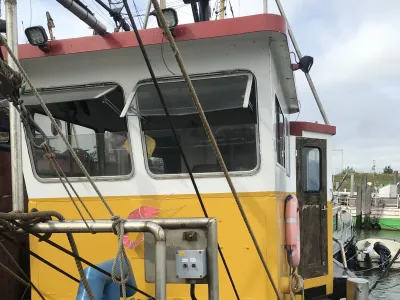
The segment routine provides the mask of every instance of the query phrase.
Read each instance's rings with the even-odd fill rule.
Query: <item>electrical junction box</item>
[[[206,250],[177,250],[176,253],[176,277],[182,279],[200,279],[204,278],[207,274],[207,263]]]

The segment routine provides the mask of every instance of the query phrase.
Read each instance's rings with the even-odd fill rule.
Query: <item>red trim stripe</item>
[[[332,135],[336,135],[336,127],[334,126],[316,123],[306,122],[290,122],[290,135],[295,136],[302,136],[304,131],[305,131],[328,134]]]
[[[220,20],[180,25],[176,27],[175,32],[177,42],[227,36],[266,31],[280,32],[286,34],[287,29],[285,19],[278,15],[266,14]],[[132,47],[137,47],[138,43],[133,32],[122,32],[118,33],[114,33],[103,36],[91,36],[79,38],[60,40],[56,40],[49,42],[51,49],[51,53],[44,53],[37,47],[25,44],[19,46],[19,59],[25,59],[52,56],[98,51]],[[158,28],[153,28],[140,31],[144,45],[152,45],[161,44],[162,38],[162,31]],[[164,37],[164,43],[168,41]]]

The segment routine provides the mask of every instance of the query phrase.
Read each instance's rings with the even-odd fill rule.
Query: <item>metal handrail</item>
[[[156,293],[155,298],[158,300],[166,300],[166,238],[164,229],[204,229],[207,233],[207,259],[209,283],[208,286],[208,300],[219,300],[218,269],[218,253],[217,224],[216,219],[208,218],[186,218],[184,219],[146,219],[146,221],[138,220],[126,220],[124,223],[124,232],[149,232],[154,236],[155,242],[155,281]],[[75,220],[73,221],[51,221],[32,225],[29,229],[32,233],[112,233],[113,232],[113,221],[107,220],[86,221],[87,225],[82,221]],[[0,232],[5,230],[1,225]],[[21,229],[16,232],[25,233]]]

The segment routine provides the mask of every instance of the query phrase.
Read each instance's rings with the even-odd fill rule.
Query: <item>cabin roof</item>
[[[281,33],[286,35],[287,29],[285,20],[282,16],[271,14],[264,14],[220,20],[179,25],[175,28],[176,40],[178,42],[236,35],[250,33],[269,31]],[[29,44],[25,44],[19,45],[19,60],[35,58],[98,51],[134,47],[138,47],[138,42],[132,31],[128,32],[110,33],[104,36],[97,35],[78,38],[49,41],[50,49],[51,53],[45,53],[38,48]],[[150,29],[140,30],[140,34],[145,45],[154,45],[168,42],[166,38],[162,39],[162,31],[159,27]]]
[[[322,124],[309,122],[302,122],[298,121],[292,122],[294,121],[290,122],[290,135],[295,136],[303,136],[303,131],[313,132],[317,133],[321,133],[331,135],[336,135],[336,127],[331,125]]]

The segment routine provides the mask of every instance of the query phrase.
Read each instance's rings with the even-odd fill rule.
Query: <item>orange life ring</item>
[[[300,225],[299,208],[298,199],[292,195],[288,195],[285,201],[285,221],[286,239],[286,243],[285,248],[287,252],[288,260],[289,265],[293,268],[297,268],[300,263]]]

